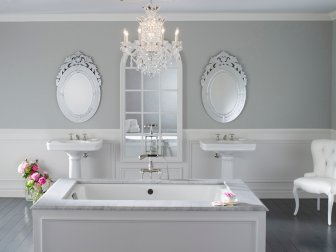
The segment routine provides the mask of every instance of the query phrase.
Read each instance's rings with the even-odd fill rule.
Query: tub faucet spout
[[[145,158],[159,157],[159,155],[157,154],[143,154],[139,156],[138,157],[139,160],[143,160]]]
[[[144,158],[148,158],[148,164],[147,168],[140,169],[140,172],[142,176],[142,179],[145,173],[149,173],[150,174],[150,178],[152,178],[153,173],[157,173],[161,178],[161,169],[155,168],[154,167],[152,159],[154,157],[159,157],[159,155],[157,154],[143,154],[138,157],[140,159],[138,160],[143,160]]]

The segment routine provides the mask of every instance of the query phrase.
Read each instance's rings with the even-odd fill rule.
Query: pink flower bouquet
[[[52,181],[49,176],[47,172],[43,172],[43,170],[39,167],[37,159],[35,162],[29,161],[27,159],[21,163],[18,167],[18,172],[22,177],[26,179],[26,181],[25,185],[27,190],[32,196],[33,202],[35,202],[45,193],[49,186]]]

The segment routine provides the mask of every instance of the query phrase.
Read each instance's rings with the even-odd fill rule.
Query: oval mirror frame
[[[226,123],[232,121],[239,116],[243,109],[245,104],[246,98],[246,89],[247,79],[245,74],[242,69],[242,66],[238,62],[237,58],[228,54],[224,51],[215,56],[211,58],[203,73],[201,81],[202,91],[202,102],[205,109],[209,116],[213,119],[217,121],[222,123]],[[227,111],[219,111],[220,109],[215,107],[212,97],[214,92],[211,92],[214,85],[216,79],[223,74],[225,74],[231,77],[231,79],[235,80],[236,91],[234,105]],[[221,95],[225,100],[225,94],[216,92],[217,95]],[[219,96],[216,100],[221,99]],[[232,102],[232,98],[228,99]]]
[[[84,122],[90,119],[96,112],[100,104],[101,92],[100,88],[101,84],[101,78],[96,65],[93,62],[92,58],[78,51],[70,56],[66,57],[66,58],[56,78],[57,94],[57,98],[58,104],[62,112],[66,118],[73,122],[78,123]],[[92,92],[90,96],[92,100],[87,102],[87,108],[85,112],[81,113],[74,113],[71,108],[67,105],[64,93],[69,82],[75,74],[80,74],[87,79],[90,83]],[[78,90],[78,94],[70,94],[70,96],[75,95],[80,95],[80,90]]]

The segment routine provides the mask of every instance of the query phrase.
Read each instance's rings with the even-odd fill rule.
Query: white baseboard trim
[[[290,190],[268,190],[258,189],[256,190],[252,190],[258,198],[263,199],[292,199],[294,200],[292,189]],[[300,192],[299,194],[299,198],[312,199],[316,198],[317,195],[311,194],[304,192]],[[327,196],[323,195],[321,195],[321,198],[327,198]]]
[[[335,129],[331,129],[331,139],[336,139],[336,130]]]
[[[0,197],[25,197],[24,184],[24,179],[0,179]]]
[[[25,197],[25,193],[24,190],[16,189],[0,189],[0,197],[3,198],[7,197],[14,198],[23,198]]]

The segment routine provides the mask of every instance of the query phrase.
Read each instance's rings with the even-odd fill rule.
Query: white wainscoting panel
[[[263,198],[292,198],[293,179],[303,176],[304,173],[312,171],[313,167],[310,147],[312,139],[318,139],[322,138],[331,139],[331,129],[240,129],[224,130],[202,129],[200,130],[185,130],[184,138],[187,143],[187,153],[188,173],[190,178],[220,178],[221,162],[220,158],[215,158],[213,153],[204,152],[199,148],[199,139],[215,139],[217,133],[223,134],[233,133],[240,137],[244,137],[257,143],[256,151],[243,153],[235,155],[234,164],[234,177],[243,179],[257,196]],[[308,194],[303,194],[303,197],[315,197]]]
[[[294,179],[313,169],[310,147],[311,140],[321,138],[336,138],[336,130],[324,129],[237,129],[227,130],[201,129],[184,130],[183,162],[168,163],[169,174],[171,179],[179,179],[220,178],[221,159],[214,158],[214,154],[202,151],[199,146],[199,141],[203,139],[215,139],[215,133],[227,134],[232,133],[252,140],[257,143],[256,151],[237,155],[234,161],[234,177],[243,179],[259,197],[268,198],[292,198],[292,183]],[[147,161],[131,162],[120,162],[120,129],[90,129],[86,130],[62,129],[0,129],[0,149],[2,165],[0,167],[0,197],[22,197],[24,193],[24,182],[17,172],[17,165],[26,158],[33,160],[38,159],[41,166],[45,168],[54,179],[68,176],[68,158],[64,152],[47,151],[45,141],[56,138],[67,137],[70,132],[80,134],[87,133],[89,137],[98,137],[104,139],[103,148],[97,152],[90,152],[88,158],[82,158],[82,173],[84,178],[103,178],[110,179],[119,178],[123,179],[132,178],[140,178],[139,169],[147,166]],[[154,161],[154,166],[163,169],[162,179],[167,178],[166,164]]]

